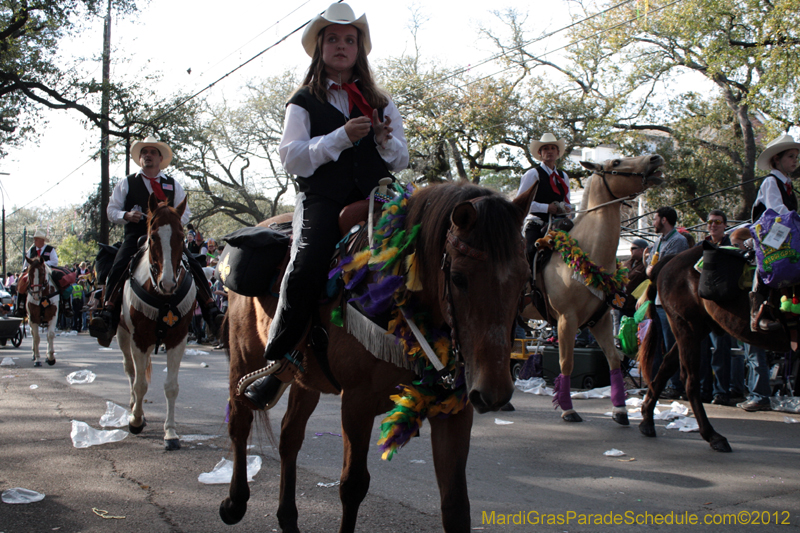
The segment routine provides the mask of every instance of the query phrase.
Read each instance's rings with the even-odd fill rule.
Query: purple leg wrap
[[[559,407],[564,411],[570,410],[573,408],[570,394],[570,376],[561,374],[554,380],[554,386],[553,390],[554,394],[553,403],[555,406]]]
[[[611,397],[613,406],[618,407],[624,406],[626,395],[621,369],[618,368],[610,371]]]

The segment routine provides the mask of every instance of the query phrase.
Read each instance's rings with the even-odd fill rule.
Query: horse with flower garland
[[[555,229],[538,242],[539,246],[553,247],[553,256],[541,272],[536,274],[536,284],[544,296],[546,310],[543,314],[533,305],[527,305],[523,312],[525,318],[557,322],[561,374],[555,379],[553,404],[562,409],[562,419],[568,422],[583,421],[573,407],[570,394],[570,377],[574,364],[574,339],[579,328],[587,324],[606,356],[610,369],[613,420],[623,425],[629,425],[625,403],[625,391],[620,367],[623,356],[615,347],[611,314],[607,312],[610,306],[620,307],[623,302],[627,270],[622,268],[616,258],[620,234],[622,201],[633,198],[652,185],[662,183],[660,168],[665,160],[659,155],[647,155],[639,157],[609,160],[602,164],[581,162],[584,167],[592,171],[573,228],[568,234]]]
[[[363,316],[339,296],[320,307],[321,321],[327,332],[329,371],[341,387],[341,407],[344,454],[340,493],[343,509],[340,531],[354,531],[359,507],[368,490],[370,476],[366,465],[370,436],[375,416],[391,411],[382,424],[379,444],[386,460],[416,435],[426,417],[430,423],[434,465],[440,490],[442,523],[445,531],[470,531],[470,508],[465,474],[474,409],[480,413],[495,411],[508,402],[514,391],[508,368],[516,317],[530,270],[526,262],[520,228],[535,192],[535,187],[512,202],[490,190],[465,183],[449,183],[420,188],[395,186],[396,198],[385,205],[370,246],[343,259],[331,274],[349,289],[364,288],[357,302],[367,315],[389,315],[386,332],[365,337],[356,331],[365,327]],[[220,504],[220,517],[230,525],[244,517],[249,497],[246,467],[246,446],[253,418],[252,405],[241,393],[240,379],[261,367],[270,324],[278,299],[271,295],[251,299],[231,292],[226,323],[230,362],[229,433],[232,441],[234,464],[229,496]],[[297,456],[303,441],[306,425],[322,393],[338,393],[310,346],[302,343],[304,371],[296,376],[281,427],[279,451],[281,458],[280,501],[277,515],[282,531],[298,531],[295,497]],[[398,351],[405,360],[396,359]]]

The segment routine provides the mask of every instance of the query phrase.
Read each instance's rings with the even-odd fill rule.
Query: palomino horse
[[[554,389],[554,402],[563,410],[562,419],[569,422],[581,422],[581,418],[573,408],[570,396],[570,376],[573,370],[574,340],[579,328],[595,317],[596,323],[589,328],[605,354],[611,370],[611,393],[614,421],[628,426],[624,386],[620,367],[623,356],[614,345],[611,313],[605,312],[598,321],[594,315],[607,306],[609,292],[588,288],[583,275],[576,273],[575,266],[586,266],[574,260],[572,266],[556,250],[542,272],[535,273],[537,286],[542,286],[549,313],[557,322],[561,374],[556,379]],[[638,157],[609,160],[602,164],[582,162],[583,167],[594,171],[586,188],[579,211],[569,235],[576,240],[590,261],[613,277],[617,269],[616,253],[620,237],[621,201],[637,195],[651,185],[662,183],[660,168],[665,162],[660,155],[647,155]],[[523,311],[524,318],[544,319],[532,304]]]
[[[776,352],[786,352],[790,350],[790,336],[784,331],[765,333],[750,331],[750,306],[747,292],[743,291],[723,305],[701,298],[698,293],[700,275],[694,267],[703,254],[702,246],[693,248],[659,262],[653,272],[655,282],[648,289],[647,298],[652,300],[655,295],[656,287],[676,341],[664,357],[655,379],[651,380],[651,369],[654,353],[654,333],[658,328],[650,327],[639,349],[639,358],[642,374],[649,383],[648,391],[641,408],[643,418],[639,427],[641,433],[650,437],[656,437],[653,415],[656,403],[667,381],[680,366],[682,379],[702,436],[715,451],[732,452],[728,440],[713,429],[706,414],[701,400],[700,379],[701,344],[712,330],[719,334],[726,333],[743,342]],[[658,321],[651,304],[647,316]]]
[[[510,400],[514,389],[508,369],[515,319],[529,269],[524,258],[520,227],[536,188],[512,202],[491,191],[468,184],[441,184],[419,189],[408,199],[404,228],[420,227],[415,252],[421,289],[414,297],[419,309],[427,311],[432,327],[452,328],[453,345],[460,344],[460,383],[464,383],[468,402],[454,415],[429,418],[435,470],[440,490],[442,519],[445,532],[470,531],[470,510],[465,472],[474,409],[481,413],[498,409]],[[340,489],[343,512],[340,531],[354,531],[359,507],[371,482],[366,460],[374,418],[394,407],[390,396],[397,393],[398,385],[418,379],[414,372],[377,358],[343,328],[331,325],[329,318],[338,301],[321,307],[322,320],[329,334],[328,355],[331,372],[341,386],[341,408],[344,457]],[[229,495],[220,506],[220,518],[229,525],[238,522],[246,511],[249,494],[246,469],[246,447],[253,417],[251,405],[236,387],[241,377],[264,366],[263,353],[278,298],[271,296],[252,298],[230,293],[226,324],[230,357],[230,406],[229,431],[233,447],[234,466]],[[296,459],[303,441],[306,424],[322,393],[338,393],[323,373],[310,348],[303,344],[305,370],[290,389],[289,402],[280,433],[281,474],[278,519],[283,531],[298,531],[295,499]]]
[[[60,291],[53,280],[50,267],[38,257],[32,259],[25,257],[28,264],[27,274],[29,282],[27,292],[28,296],[26,306],[28,318],[31,325],[33,358],[34,366],[41,366],[39,349],[40,337],[39,328],[47,328],[47,341],[48,345],[46,362],[52,366],[56,361],[54,351],[54,340],[60,301]]]
[[[124,368],[131,387],[129,429],[132,434],[139,434],[146,424],[143,409],[144,397],[147,391],[152,369],[151,355],[157,345],[162,344],[166,347],[167,373],[164,389],[167,405],[167,414],[164,424],[166,450],[180,449],[180,442],[176,430],[174,411],[179,388],[177,380],[179,367],[185,350],[196,290],[191,274],[182,261],[184,235],[180,219],[186,207],[186,199],[173,210],[166,202],[158,203],[152,194],[149,199],[148,232],[147,243],[134,259],[131,278],[125,282],[121,320],[117,332],[117,339],[124,356]]]

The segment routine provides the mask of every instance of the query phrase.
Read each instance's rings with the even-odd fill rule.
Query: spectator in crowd
[[[84,288],[81,284],[76,282],[71,287],[70,305],[71,305],[73,316],[73,329],[79,333],[82,331],[83,323],[83,309],[85,301],[85,295]]]
[[[217,248],[217,244],[215,239],[209,238],[206,244],[206,264],[209,266],[214,266],[217,264],[219,256],[219,252]]]
[[[202,232],[196,231],[194,240],[187,245],[188,251],[196,255],[204,255],[207,251],[205,240],[204,242]]]
[[[769,380],[769,369],[765,350],[743,342],[745,360],[747,372],[745,383],[747,394],[745,401],[737,404],[738,407],[751,412],[766,410],[772,410],[769,398],[771,391]],[[730,239],[732,245],[742,249],[752,248],[752,239],[748,228],[743,227],[731,232]]]
[[[658,209],[653,217],[653,224],[655,231],[659,236],[653,245],[646,250],[644,261],[646,265],[646,273],[648,277],[652,277],[652,270],[659,260],[667,256],[677,254],[689,248],[686,238],[678,232],[675,226],[677,222],[677,213],[672,207],[666,206]],[[664,353],[669,351],[676,341],[667,320],[666,313],[661,305],[660,297],[657,293],[655,303],[657,312],[662,330],[664,343],[664,352],[659,351],[656,355],[653,362],[652,375],[655,376],[662,362]],[[662,393],[661,397],[667,399],[676,399],[680,398],[683,387],[680,380],[680,371],[670,378],[666,387]]]

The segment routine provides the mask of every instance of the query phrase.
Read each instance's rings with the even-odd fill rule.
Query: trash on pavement
[[[129,423],[129,411],[121,406],[117,405],[110,401],[107,401],[107,408],[105,414],[100,418],[99,423],[101,427],[126,427]]]
[[[613,448],[603,453],[604,456],[616,457],[620,457],[626,455],[624,452],[615,448]]]
[[[495,424],[500,425],[508,425],[513,424],[513,421],[509,421],[500,419],[499,418],[495,418]]]
[[[201,473],[198,477],[198,481],[205,484],[227,484],[231,482],[233,471],[233,462],[224,458],[222,458],[215,466],[211,472],[205,473]],[[247,481],[251,482],[262,466],[262,460],[260,456],[256,455],[247,455]]]
[[[9,504],[24,504],[37,502],[43,500],[46,494],[27,489],[18,487],[5,490],[2,494],[2,502]]]
[[[70,435],[72,439],[74,447],[79,448],[86,448],[92,446],[121,441],[129,435],[128,431],[120,430],[96,430],[84,422],[72,420],[72,430]]]
[[[320,487],[328,488],[340,485],[340,481],[335,481],[337,482],[328,483],[318,482],[316,486]]]
[[[16,364],[13,358],[9,357],[4,357],[0,363],[0,366],[15,366]]]
[[[66,376],[66,379],[69,384],[86,384],[91,383],[95,380],[96,376],[94,373],[89,370],[81,370],[75,371]]]

